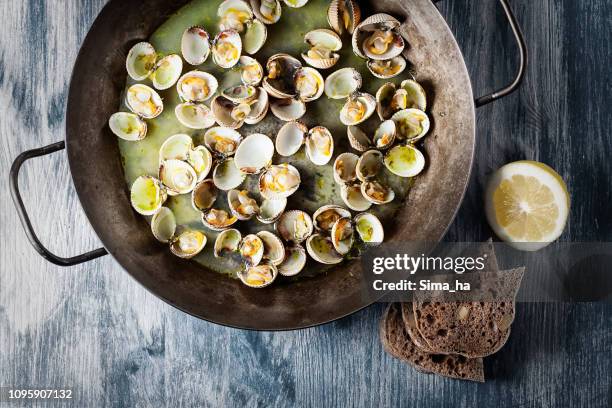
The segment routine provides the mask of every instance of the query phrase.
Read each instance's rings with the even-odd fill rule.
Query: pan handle
[[[41,243],[36,234],[30,220],[20,194],[18,180],[19,172],[24,162],[32,158],[46,155],[61,150],[65,149],[65,142],[61,141],[47,146],[26,151],[20,154],[14,161],[11,167],[9,176],[10,182],[10,190],[12,199],[27,237],[34,249],[45,259],[54,264],[61,266],[71,266],[87,262],[107,254],[107,251],[103,248],[99,248],[95,250],[69,258],[64,258],[56,255],[51,252]]]
[[[523,80],[528,62],[528,57],[526,44],[523,33],[511,7],[510,6],[507,0],[499,0],[513,33],[518,47],[519,59],[519,65],[514,80],[508,85],[491,93],[475,99],[475,104],[477,108],[488,104],[512,93],[520,86]],[[439,2],[441,0],[432,0],[435,2]]]

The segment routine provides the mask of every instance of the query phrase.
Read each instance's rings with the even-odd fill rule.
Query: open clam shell
[[[313,222],[311,217],[305,212],[301,210],[292,210],[284,213],[279,219],[276,224],[276,229],[280,236],[287,242],[292,242],[298,244],[306,240],[313,232]]]
[[[221,95],[236,104],[248,102],[254,99],[257,95],[257,89],[253,86],[241,84],[237,85],[224,89],[221,93]]]
[[[205,227],[211,230],[216,231],[222,231],[229,228],[238,221],[236,217],[229,214],[227,211],[213,208],[202,214],[202,222]]]
[[[305,6],[308,2],[308,0],[283,0],[285,4],[289,7],[294,8],[299,8]]]
[[[242,52],[242,41],[238,32],[231,29],[219,32],[214,39],[211,51],[214,63],[220,67],[226,69],[231,68],[238,63]]]
[[[365,93],[356,93],[351,95],[348,100],[342,108],[340,112],[340,119],[343,124],[349,126],[357,125],[367,120],[374,112],[376,108],[376,99],[372,95]]]
[[[151,220],[151,230],[155,238],[162,243],[167,243],[174,237],[177,226],[176,219],[173,212],[168,208],[162,206],[153,216]]]
[[[311,257],[312,258],[319,263],[331,265],[341,263],[343,260],[343,256],[336,251],[331,238],[318,234],[314,234],[307,239],[306,244],[306,249]]]
[[[395,194],[393,190],[389,187],[384,185],[378,181],[374,180],[370,180],[362,183],[361,186],[361,191],[363,195],[366,199],[370,201],[374,204],[379,205],[386,204],[390,202],[395,198]]]
[[[406,90],[406,100],[405,107],[418,109],[422,111],[425,111],[427,107],[427,98],[426,93],[424,89],[418,82],[414,80],[409,79],[401,82],[400,89]]]
[[[318,232],[326,233],[330,233],[333,226],[339,218],[350,218],[351,216],[350,211],[340,206],[334,205],[326,205],[321,207],[314,213],[312,218],[314,227]]]
[[[397,130],[396,136],[401,140],[405,140],[412,143],[416,142],[422,138],[428,133],[430,126],[430,121],[428,115],[424,112],[418,109],[409,108],[411,109],[405,109],[397,112],[390,118],[395,122]]]
[[[243,140],[238,147],[235,154],[235,165],[243,174],[257,174],[269,166],[270,166],[274,152],[274,144],[270,138],[263,134],[252,134]]]
[[[305,102],[310,102],[320,98],[324,91],[324,79],[320,73],[316,69],[309,67],[304,67],[297,71],[294,79],[295,89],[299,98]]]
[[[167,193],[160,180],[150,176],[139,176],[133,183],[130,190],[130,200],[133,208],[140,214],[147,216],[155,214],[161,207],[167,198]]]
[[[328,9],[328,24],[339,34],[346,32],[353,34],[354,30],[361,20],[361,11],[359,6],[357,0],[332,0]]]
[[[192,198],[191,200],[193,208],[198,211],[204,212],[212,208],[216,200],[218,194],[218,190],[214,183],[212,179],[205,179],[198,183],[194,188],[192,192]]]
[[[308,129],[302,122],[295,121],[285,123],[278,132],[275,142],[275,148],[279,155],[286,157],[291,156],[298,152],[301,146],[303,145]]]
[[[256,266],[248,267],[248,266],[237,274],[242,283],[252,288],[262,288],[268,286],[275,280],[278,275],[278,271],[276,267],[269,263],[263,263]]]
[[[369,70],[375,77],[383,79],[387,79],[392,78],[402,73],[406,69],[407,65],[405,58],[399,55],[390,59],[384,60],[370,60],[366,63]]]
[[[262,21],[265,24],[272,24],[276,23],[280,19],[282,11],[281,5],[279,0],[250,0],[250,4],[253,11],[258,20]]]
[[[380,124],[375,133],[373,138],[373,142],[376,148],[383,150],[385,150],[391,147],[395,141],[396,137],[396,123],[392,120],[386,120]]]
[[[224,156],[225,157],[233,155],[238,147],[242,139],[242,137],[240,133],[233,129],[225,127],[213,127],[206,132],[204,136],[204,144],[214,153],[220,156]]]
[[[359,159],[356,165],[356,175],[359,180],[363,182],[370,180],[374,178],[379,174],[382,169],[383,165],[383,155],[380,151],[374,150],[369,150],[362,154]]]
[[[227,229],[220,232],[217,237],[214,245],[213,252],[214,256],[218,258],[223,256],[227,253],[237,252],[239,248],[240,244],[242,240],[242,236],[239,230],[235,229]]]
[[[160,59],[157,63],[153,72],[150,77],[155,88],[159,90],[163,90],[171,88],[178,80],[181,75],[183,67],[183,62],[181,57],[176,54],[171,54]]]
[[[259,181],[259,187],[260,193],[265,199],[272,200],[276,200],[286,198],[296,192],[301,182],[299,171],[293,166],[286,163],[276,165],[272,165],[261,174]]]
[[[277,266],[281,264],[285,258],[285,248],[283,243],[279,237],[275,234],[271,232],[267,231],[261,231],[256,234],[260,239],[263,243],[264,248],[263,255],[263,259],[268,261],[274,265]]]
[[[175,109],[175,114],[179,122],[183,125],[191,129],[201,130],[212,127],[215,123],[215,117],[211,110],[206,105],[199,103],[186,102],[177,105]]]
[[[421,173],[425,166],[425,157],[418,149],[410,145],[399,145],[392,148],[387,154],[384,159],[384,163],[387,169],[394,174],[401,177],[414,177]]]
[[[253,55],[258,52],[262,48],[265,43],[267,39],[267,29],[265,25],[259,20],[255,19],[247,23],[247,27],[243,37],[243,48],[245,53]]]
[[[324,84],[324,91],[327,97],[334,99],[344,99],[349,97],[362,87],[362,78],[360,73],[352,67],[340,69],[334,72],[327,77]]]
[[[367,199],[363,195],[361,189],[361,183],[356,184],[348,185],[342,185],[340,194],[343,201],[347,206],[349,208],[354,211],[366,211],[373,205],[372,202]]]
[[[354,182],[356,179],[356,169],[359,156],[352,153],[347,152],[339,155],[334,162],[333,169],[333,173],[334,181],[339,184],[348,184]]]
[[[355,230],[354,225],[350,217],[344,217],[337,220],[333,225],[331,229],[331,235],[330,235],[332,243],[335,249],[340,255],[347,255],[351,250],[355,241]]]
[[[287,204],[287,198],[283,198],[279,199],[271,200],[266,199],[261,203],[259,212],[257,215],[257,220],[265,224],[270,224],[276,222],[283,213],[285,209]]]
[[[371,213],[362,213],[357,215],[354,219],[356,231],[362,242],[369,244],[381,244],[384,240],[384,229],[379,219]]]
[[[405,106],[401,106],[405,99],[400,95],[398,95],[396,100],[396,86],[391,82],[387,82],[378,89],[375,96],[377,103],[377,114],[382,121],[387,120],[398,110],[407,108]]]
[[[159,160],[160,164],[167,160],[187,160],[189,153],[193,148],[193,141],[190,135],[180,133],[173,135],[167,138],[161,146],[159,152]]]
[[[170,250],[174,255],[184,259],[190,259],[201,253],[207,242],[207,237],[202,231],[194,230],[185,230],[173,239],[170,244]]]
[[[203,102],[207,100],[216,93],[218,86],[218,82],[214,76],[206,72],[195,70],[182,74],[177,83],[177,92],[183,101],[192,102]]]
[[[126,105],[132,112],[145,119],[152,119],[160,115],[163,110],[163,103],[161,98],[155,90],[148,86],[141,84],[134,84],[128,88],[126,95]]]
[[[305,148],[307,156],[312,163],[319,166],[327,164],[332,158],[334,150],[334,140],[330,131],[326,128],[322,126],[316,126],[309,131],[305,141]]]
[[[323,69],[327,69],[336,64],[340,57],[341,56],[337,53],[342,47],[342,42],[340,37],[333,31],[326,29],[317,29],[307,33],[304,37],[304,42],[309,45],[310,49],[306,53],[302,53],[302,57],[306,63],[316,68]]]
[[[227,128],[236,129],[241,128],[251,111],[250,105],[247,103],[237,104],[223,96],[219,95],[214,98],[211,103],[211,109],[218,124]]]
[[[368,136],[360,127],[352,125],[347,127],[347,134],[349,141],[351,147],[359,152],[364,152],[368,150],[372,147],[372,142]]]
[[[264,76],[263,68],[259,62],[255,59],[251,57],[247,56],[241,56],[239,63],[240,72],[242,81],[245,85],[250,86],[258,86],[261,82]]]
[[[187,63],[195,66],[203,64],[209,57],[211,48],[210,45],[210,38],[208,32],[201,27],[198,26],[194,26],[186,29],[183,33],[181,40],[181,52],[183,57]]]
[[[397,19],[388,14],[382,13],[371,15],[356,27],[352,37],[352,44],[354,53],[363,58],[367,58],[377,60],[386,60],[391,59],[401,54],[404,49],[405,45],[404,41],[398,31],[400,23]]]
[[[279,119],[283,121],[294,121],[299,119],[303,117],[306,112],[306,106],[303,101],[298,99],[287,98],[285,99],[276,99],[270,103],[270,108],[273,114]]]
[[[184,161],[171,159],[161,163],[159,170],[159,179],[167,187],[168,194],[172,196],[191,193],[197,183],[198,177],[193,167]]]
[[[262,85],[272,97],[281,99],[286,98],[291,98],[297,96],[295,88],[295,75],[302,67],[301,62],[297,59],[288,54],[281,53],[270,56],[266,63],[267,76],[264,79]]]
[[[284,276],[294,276],[298,274],[302,271],[306,264],[307,259],[306,250],[300,245],[295,245],[285,249],[285,257],[282,263],[278,267],[278,273]]]
[[[131,141],[138,141],[144,139],[147,134],[147,123],[135,114],[127,112],[117,112],[110,116],[108,124],[111,130],[116,136],[124,140]]]
[[[249,103],[250,109],[248,114],[244,120],[245,123],[250,125],[258,123],[264,119],[268,111],[269,107],[269,97],[267,92],[264,88],[260,87],[257,89],[257,93],[254,99]]]
[[[136,81],[140,81],[146,79],[153,72],[157,58],[157,54],[155,49],[149,42],[141,42],[134,45],[130,50],[126,59],[126,69],[130,77]]]
[[[246,176],[236,165],[234,158],[227,158],[216,165],[213,170],[213,180],[216,187],[225,191],[237,188],[242,184]]]
[[[217,10],[217,15],[219,18],[219,28],[221,31],[228,30],[234,30],[241,34],[245,30],[245,26],[252,20],[254,16],[251,7],[246,1],[240,0],[224,0],[219,6]]]
[[[197,175],[198,182],[199,182],[206,178],[210,172],[212,168],[213,160],[212,155],[208,149],[204,146],[196,146],[193,150],[189,151],[187,161],[193,168]]]
[[[262,261],[264,253],[264,244],[261,238],[254,234],[249,234],[243,238],[240,244],[239,248],[239,252],[244,262],[249,266],[256,266]]]
[[[227,197],[228,205],[232,214],[237,218],[242,221],[251,219],[254,216],[259,212],[259,207],[255,199],[249,196],[248,191],[244,190],[240,191],[235,189],[228,191]]]

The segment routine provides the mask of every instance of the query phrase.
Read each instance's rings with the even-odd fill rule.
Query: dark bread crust
[[[381,321],[380,330],[380,338],[385,350],[394,357],[406,362],[422,372],[436,374],[452,378],[475,381],[484,382],[483,358],[467,358],[463,356],[455,355],[433,354],[419,349],[412,341],[406,330],[399,305],[391,304],[387,309]]]
[[[400,303],[402,319],[404,323],[405,329],[413,343],[419,348],[424,351],[433,353],[434,351],[430,347],[417,328],[416,321],[414,316],[414,312],[413,308],[412,303],[407,302],[407,303]]]

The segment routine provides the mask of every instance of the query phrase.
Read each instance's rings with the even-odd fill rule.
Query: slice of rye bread
[[[484,382],[484,371],[482,358],[468,358],[458,355],[450,355],[434,354],[423,351],[414,344],[405,329],[399,305],[391,304],[387,309],[381,321],[380,330],[380,338],[385,350],[394,357],[406,362],[420,371],[458,379]]]
[[[434,352],[429,346],[425,340],[422,336],[417,328],[412,303],[400,303],[402,319],[405,325],[405,329],[409,336],[412,341],[417,347],[426,352]]]
[[[509,270],[497,273],[499,285],[495,287],[489,283],[488,290],[504,294],[502,299],[498,301],[482,302],[451,302],[417,301],[413,302],[414,315],[417,329],[427,344],[430,350],[439,353],[459,354],[470,358],[483,357],[496,353],[506,342],[510,333],[510,327],[515,317],[515,304],[514,299],[518,291],[525,268]]]

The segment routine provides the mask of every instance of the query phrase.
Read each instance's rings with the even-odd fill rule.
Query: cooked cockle
[[[240,191],[236,190],[230,190],[227,196],[228,204],[233,215],[237,217],[240,220],[246,220],[250,219],[259,212],[259,207],[255,199],[250,197],[248,191],[244,190]]]
[[[283,239],[288,242],[300,243],[307,239],[313,233],[313,222],[311,217],[306,212],[299,210],[292,210],[284,213],[279,219],[276,224],[276,230]]]
[[[351,250],[355,240],[354,225],[350,217],[339,218],[333,225],[331,229],[331,236],[332,243],[336,251],[341,255],[347,255]]]
[[[159,241],[163,243],[168,243],[174,237],[177,227],[176,219],[173,212],[167,207],[161,207],[153,216],[151,219],[151,230],[154,237]]]
[[[199,65],[205,62],[210,54],[210,41],[209,34],[202,27],[194,26],[186,29],[184,32],[181,39],[181,52],[186,62],[192,65]]]
[[[349,126],[360,124],[369,118],[373,113],[376,107],[376,100],[372,95],[365,93],[355,93],[349,97],[349,99],[342,108],[340,114],[340,119],[343,124]]]
[[[383,13],[379,13],[369,17],[358,25],[353,33],[352,42],[354,53],[363,58],[367,58],[375,60],[390,60],[401,54],[404,49],[405,45],[404,41],[398,30],[400,25],[399,21],[390,15]]]
[[[280,216],[281,216],[285,209],[287,202],[287,198],[283,198],[279,199],[271,200],[266,199],[262,202],[260,206],[260,210],[256,217],[261,222],[265,224],[270,224],[276,222]]]
[[[224,191],[234,189],[241,185],[246,176],[236,165],[234,158],[229,158],[221,161],[213,168],[213,179],[215,186]]]
[[[282,156],[288,157],[294,155],[304,143],[306,146],[306,152],[307,156],[312,163],[318,165],[323,165],[327,164],[333,155],[334,145],[333,137],[327,128],[320,126],[316,126],[310,130],[303,124],[297,121],[293,121],[285,124],[279,131],[277,135],[275,144],[277,152]]]
[[[217,197],[218,191],[212,179],[207,179],[199,182],[194,188],[192,192],[192,198],[191,200],[193,208],[197,211],[205,212],[213,207]]]
[[[314,213],[312,218],[314,227],[317,231],[327,233],[331,232],[331,228],[336,221],[341,218],[350,217],[351,213],[343,207],[335,205],[326,205],[321,207]]]
[[[359,152],[364,152],[368,150],[372,147],[372,143],[370,139],[366,133],[359,127],[354,125],[347,127],[347,136],[351,147]]]
[[[159,150],[159,162],[160,164],[168,160],[187,160],[189,153],[193,148],[193,139],[189,135],[180,133],[168,137],[161,146]]]
[[[341,184],[353,183],[356,179],[356,167],[359,157],[352,153],[347,152],[339,155],[336,159],[334,163],[333,169],[334,179],[336,183]]]
[[[239,61],[240,66],[241,78],[242,82],[246,85],[255,86],[259,85],[263,78],[264,74],[263,69],[261,65],[258,61],[251,57],[247,56],[242,56]]]
[[[193,168],[197,175],[198,182],[202,181],[203,179],[207,177],[212,167],[213,161],[212,155],[208,149],[204,146],[198,146],[193,149],[189,151],[187,161]]]
[[[157,92],[148,86],[141,84],[134,84],[128,88],[126,95],[126,105],[132,112],[145,119],[152,119],[160,115],[163,110],[163,103],[161,98]]]
[[[267,39],[267,27],[259,20],[255,19],[248,22],[246,26],[246,31],[243,35],[243,49],[246,53],[251,55],[256,53],[262,48],[265,43]]]
[[[383,155],[380,151],[376,150],[368,150],[360,156],[357,162],[356,167],[356,175],[359,180],[363,182],[375,178],[380,172],[382,168],[383,164]]]
[[[372,202],[365,198],[362,192],[361,187],[361,183],[349,184],[342,185],[340,194],[343,201],[351,210],[358,211],[366,211],[372,206]]]
[[[293,194],[299,187],[301,181],[299,171],[294,167],[286,163],[277,165],[273,165],[261,174],[259,181],[260,194],[265,198],[271,200],[286,198]]]
[[[126,59],[126,69],[130,77],[136,81],[140,81],[146,79],[154,70],[157,58],[157,54],[155,49],[149,42],[141,42],[134,45],[130,50]]]
[[[388,79],[396,76],[403,72],[407,66],[406,60],[400,55],[393,58],[385,60],[371,60],[367,62],[368,68],[372,74],[376,77],[383,79]]]
[[[362,86],[362,78],[360,73],[353,68],[342,68],[329,75],[325,81],[324,90],[326,96],[332,99],[343,99],[347,98],[356,92]]]
[[[299,8],[305,6],[308,2],[308,0],[283,0],[286,5],[293,8]]]
[[[307,52],[302,54],[302,57],[306,63],[316,68],[327,69],[336,64],[340,57],[341,56],[337,53],[342,47],[342,42],[340,38],[335,32],[325,29],[319,29],[308,32],[305,36],[304,41],[311,47]]]
[[[240,244],[242,240],[242,236],[239,230],[235,229],[227,229],[220,232],[217,237],[214,244],[213,253],[216,258],[224,256],[227,253],[233,253],[238,251]]]
[[[279,0],[250,0],[250,4],[255,16],[265,24],[272,24],[276,23],[280,19],[282,10]]]
[[[198,177],[194,169],[185,161],[172,159],[162,162],[159,169],[159,179],[166,187],[169,195],[173,196],[190,193],[193,190],[197,183]]]
[[[133,183],[130,190],[130,200],[133,208],[140,214],[147,216],[155,214],[167,199],[167,193],[160,180],[150,176],[139,176]]]
[[[413,80],[406,80],[401,83],[399,90],[391,81],[385,84],[376,92],[377,108],[377,112],[381,120],[387,120],[395,113],[399,111],[411,108],[425,111],[427,105],[425,92],[420,84]]]
[[[183,125],[191,129],[196,129],[198,130],[210,128],[215,124],[215,118],[211,110],[206,105],[199,103],[186,102],[177,105],[175,109],[175,114],[179,122]]]
[[[407,109],[396,112],[391,118],[395,123],[397,131],[396,135],[400,140],[404,140],[413,143],[421,139],[428,133],[430,126],[430,121],[428,115],[424,112],[418,109]]]
[[[154,87],[159,90],[164,90],[173,86],[177,81],[181,75],[183,67],[183,63],[181,57],[175,54],[169,55],[162,58],[157,62],[154,70],[150,77]]]
[[[261,261],[263,257],[264,251],[264,245],[262,240],[255,234],[251,234],[244,237],[241,242],[239,247],[239,251],[242,258],[245,263],[249,266],[257,266]]]
[[[262,288],[271,284],[276,278],[278,274],[278,270],[273,264],[264,263],[259,265],[246,268],[238,273],[239,279],[246,285],[252,288]]]
[[[228,228],[236,222],[237,218],[234,216],[230,216],[227,211],[213,208],[202,214],[202,221],[205,226],[210,229],[216,231],[221,231]]]
[[[357,215],[354,219],[356,231],[362,242],[369,244],[379,244],[383,242],[384,238],[384,229],[381,223],[377,217],[370,213],[362,213]]]
[[[271,139],[267,136],[263,134],[252,134],[245,138],[238,147],[235,154],[235,165],[243,174],[257,174],[269,166],[270,166],[274,152],[274,145]]]
[[[387,149],[392,146],[395,141],[396,135],[396,126],[394,120],[388,120],[381,123],[375,132],[373,139],[373,142],[376,148],[383,150]]]
[[[214,98],[211,104],[212,111],[218,124],[227,128],[238,129],[245,123],[250,124],[255,124],[264,119],[269,107],[269,100],[267,92],[263,88],[245,87],[232,87],[233,92],[242,91],[246,92],[241,96],[244,96],[249,93],[248,97],[239,97],[235,94],[230,94],[229,91],[223,93],[228,96],[221,95]]]
[[[253,13],[249,4],[242,0],[225,0],[218,6],[217,15],[219,18],[219,28],[221,31],[228,30],[234,30],[240,33],[244,32],[246,24],[253,19]]]
[[[336,251],[331,238],[318,234],[314,234],[307,239],[306,244],[306,248],[310,256],[317,262],[330,265],[342,262],[343,256]]]
[[[242,139],[242,136],[236,130],[224,127],[212,127],[204,135],[204,144],[214,153],[220,156],[229,156],[233,155]]]
[[[117,112],[111,116],[108,123],[111,130],[115,135],[124,140],[131,141],[136,141],[144,139],[147,133],[147,126],[146,122],[133,113],[123,112]]]
[[[226,69],[231,68],[237,64],[240,58],[242,50],[242,41],[238,32],[234,30],[224,30],[217,34],[213,42],[212,53],[214,63],[220,67]]]
[[[384,163],[387,169],[394,174],[403,177],[414,177],[421,173],[425,166],[425,157],[416,147],[409,145],[399,145],[392,148],[387,154],[384,159]]]
[[[218,86],[218,82],[214,76],[206,72],[195,70],[186,73],[177,81],[177,91],[182,100],[189,102],[203,102],[207,100],[216,93]]]
[[[263,259],[267,260],[271,263],[276,266],[280,265],[283,261],[285,257],[285,248],[281,240],[278,236],[271,232],[267,231],[261,231],[256,234],[261,240],[264,246]]]
[[[274,116],[283,121],[289,122],[290,121],[295,121],[303,117],[307,110],[305,102],[299,99],[295,98],[288,98],[284,99],[278,99],[271,101],[270,108]]]
[[[378,181],[374,180],[362,182],[361,189],[362,193],[365,198],[370,201],[374,204],[380,205],[385,204],[391,202],[395,198],[395,194],[393,190],[389,187],[385,186]]]
[[[309,102],[317,99],[324,93],[324,80],[321,74],[313,68],[305,67],[297,71],[294,79],[295,87],[298,96],[302,101]]]
[[[173,239],[170,244],[170,249],[173,254],[184,259],[190,259],[199,254],[205,246],[207,242],[207,237],[203,232],[195,230],[185,230]]]
[[[356,26],[360,23],[361,17],[361,12],[357,0],[332,0],[328,9],[328,24],[339,34],[346,32],[353,34]]]
[[[272,97],[281,99],[286,98],[292,98],[298,95],[295,86],[295,77],[297,73],[302,67],[301,61],[287,54],[280,53],[271,56],[266,63],[267,76],[263,80],[262,86]]]
[[[306,251],[301,245],[295,245],[285,249],[285,257],[281,264],[277,266],[279,275],[288,276],[294,276],[298,274],[302,271],[305,266],[307,259]]]

